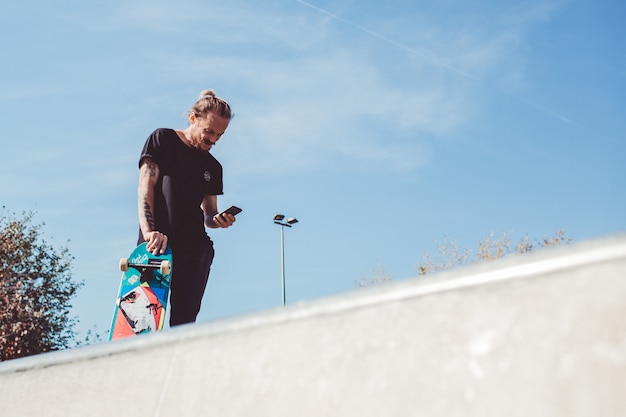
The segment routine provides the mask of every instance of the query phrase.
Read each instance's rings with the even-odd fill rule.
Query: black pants
[[[209,241],[207,244],[198,246],[190,249],[172,248],[173,256],[173,271],[171,281],[170,304],[170,327],[187,323],[195,322],[200,309],[202,300],[208,280],[211,266],[214,256],[214,252],[213,243]]]

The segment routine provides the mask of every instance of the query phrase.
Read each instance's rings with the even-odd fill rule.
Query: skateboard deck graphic
[[[135,248],[128,258],[121,258],[120,263],[120,269],[123,273],[108,340],[114,340],[161,330],[164,324],[170,286],[172,263],[172,255],[169,246],[164,254],[155,255],[147,251],[145,242]]]

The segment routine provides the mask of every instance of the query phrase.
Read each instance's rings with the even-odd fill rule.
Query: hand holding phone
[[[242,209],[236,206],[230,206],[230,207],[223,211],[218,214],[221,218],[225,214],[230,214],[234,216],[235,216],[241,212],[242,212]]]
[[[229,214],[235,216],[243,210],[240,207],[232,206],[217,214],[211,219],[206,221],[206,226],[212,228],[227,228],[231,226],[235,221],[235,219],[232,220],[224,215]]]

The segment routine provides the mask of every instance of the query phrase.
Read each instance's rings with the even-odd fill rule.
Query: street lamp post
[[[292,217],[283,222],[285,216],[281,214],[276,214],[273,219],[275,224],[281,226],[281,262],[282,266],[281,270],[282,282],[282,305],[284,306],[286,301],[285,278],[285,265],[284,242],[284,227],[289,227],[291,228],[293,224],[298,223],[297,219]]]

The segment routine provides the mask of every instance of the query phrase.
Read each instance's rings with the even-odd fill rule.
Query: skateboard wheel
[[[120,271],[124,271],[122,272],[128,271],[129,267],[129,262],[128,258],[121,258],[119,263],[119,267]]]
[[[160,265],[160,270],[161,274],[166,275],[170,273],[171,271],[171,266],[170,262],[166,260],[167,261],[162,261]]]

